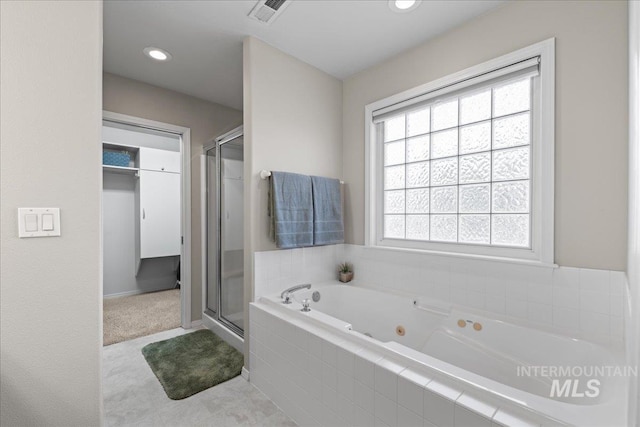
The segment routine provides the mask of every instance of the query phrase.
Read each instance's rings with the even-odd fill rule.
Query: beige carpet
[[[103,336],[104,346],[179,327],[180,323],[180,289],[171,290],[121,297],[103,299]]]

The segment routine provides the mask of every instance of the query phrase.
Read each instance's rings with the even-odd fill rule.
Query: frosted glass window
[[[440,158],[454,156],[458,154],[458,128],[443,131],[432,134],[431,139],[432,143],[431,158]]]
[[[493,116],[497,117],[509,114],[530,110],[530,99],[531,85],[530,80],[528,77],[527,79],[523,79],[500,86],[493,89],[493,99],[494,109]]]
[[[500,213],[528,213],[529,211],[530,198],[529,191],[529,181],[513,181],[509,182],[494,183],[493,187],[493,212]]]
[[[430,228],[429,223],[430,215],[408,215],[406,218],[406,238],[412,240],[429,240],[429,230]]]
[[[486,244],[490,244],[490,215],[460,215],[459,220],[459,241],[465,243]]]
[[[457,242],[457,215],[431,215],[430,234],[432,240],[436,241],[453,242]]]
[[[430,135],[424,135],[422,136],[414,137],[407,140],[406,145],[406,162],[413,162],[427,160],[430,158]]]
[[[383,118],[378,125],[378,134],[382,135],[381,150],[381,168],[383,173],[381,226],[383,238],[479,245],[531,248],[531,143],[532,139],[531,96],[531,77],[521,77],[474,89],[456,96]]]
[[[430,108],[426,108],[408,113],[406,117],[407,135],[409,137],[428,133],[430,129]]]
[[[386,213],[404,213],[405,209],[405,190],[395,190],[393,191],[386,191],[385,194],[384,209]]]
[[[491,117],[491,90],[484,90],[482,92],[461,97],[460,100],[460,123],[461,125],[488,119]]]
[[[385,189],[395,189],[404,188],[405,184],[405,165],[400,165],[402,166],[385,167],[384,175]]]
[[[407,181],[406,184],[407,188],[422,187],[427,187],[429,184],[429,179],[430,173],[429,162],[421,162],[417,163],[406,164]]]
[[[489,213],[491,209],[491,184],[477,184],[475,185],[465,185],[459,186],[459,213]]]
[[[468,183],[489,182],[491,175],[491,157],[489,152],[483,153],[461,156],[459,160],[459,183]]]
[[[435,131],[457,126],[458,122],[458,99],[454,99],[448,101],[436,104],[432,106],[432,130]]]
[[[431,162],[432,166],[432,181],[431,185],[437,186],[457,184],[458,176],[458,158],[448,158],[444,159],[434,160]]]
[[[489,121],[467,126],[460,128],[460,140],[459,144],[460,148],[460,154],[465,154],[477,152],[487,151],[491,149],[491,122]]]
[[[399,141],[384,144],[384,166],[396,165],[405,163],[405,143],[403,139]]]
[[[527,178],[529,177],[529,148],[527,147],[513,149],[503,150],[493,152],[493,181],[517,180]]]
[[[405,116],[401,115],[390,119],[384,122],[384,142],[394,141],[405,138]]]
[[[529,220],[529,215],[502,215],[496,214],[492,216],[492,243],[507,246],[516,246],[525,247],[529,245],[530,234],[529,229],[530,225]]]
[[[525,113],[512,116],[496,119],[493,126],[493,148],[495,149],[512,147],[529,144],[530,140],[530,113]]]
[[[427,214],[429,213],[430,197],[430,190],[427,188],[423,189],[414,189],[406,191],[406,213],[418,213]]]
[[[405,215],[384,215],[384,238],[405,238]]]
[[[457,213],[457,194],[458,186],[453,186],[451,187],[439,187],[431,189],[431,213]]]

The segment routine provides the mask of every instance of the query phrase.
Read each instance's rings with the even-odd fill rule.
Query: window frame
[[[546,265],[554,265],[554,204],[555,110],[555,39],[551,38],[524,48],[369,104],[365,106],[365,245],[374,248],[392,248],[433,253],[434,254]],[[531,248],[517,248],[470,244],[396,239],[384,239],[382,233],[384,195],[383,190],[383,168],[382,164],[383,146],[373,119],[374,112],[416,97],[530,58],[540,56],[539,76],[533,79],[532,101],[531,146]]]

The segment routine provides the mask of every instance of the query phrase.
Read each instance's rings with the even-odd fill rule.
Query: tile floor
[[[103,354],[104,426],[215,426],[219,427],[234,426],[273,426],[294,427],[297,425],[263,394],[240,376],[185,399],[176,401],[169,399],[142,355],[141,350],[146,344],[166,339],[189,332],[179,328],[104,347]]]

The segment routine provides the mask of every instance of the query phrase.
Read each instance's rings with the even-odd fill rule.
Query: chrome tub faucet
[[[283,291],[281,294],[282,303],[285,304],[290,304],[291,302],[291,295],[295,292],[299,290],[305,289],[309,289],[311,288],[311,284],[299,284],[301,285],[296,285],[289,288]]]

